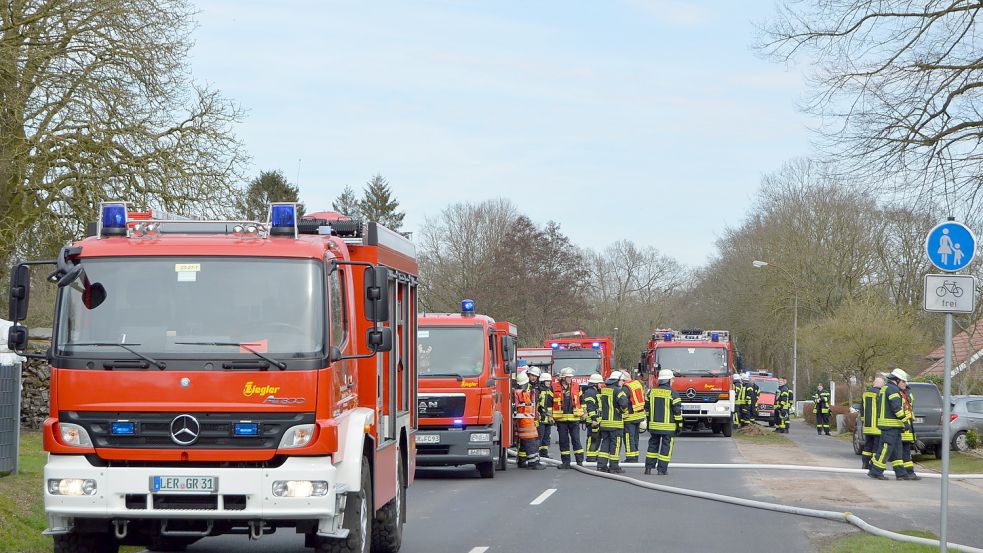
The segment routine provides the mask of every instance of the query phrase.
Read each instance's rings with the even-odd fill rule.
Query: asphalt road
[[[818,539],[850,531],[845,525],[764,511],[652,491],[571,471],[529,471],[512,468],[490,480],[482,480],[470,467],[421,469],[408,495],[409,510],[402,551],[406,553],[460,553],[534,551],[634,551],[644,547],[673,551],[732,552],[736,550],[793,551],[816,551]],[[670,470],[669,476],[643,476],[637,468],[628,475],[670,485],[750,498],[773,499],[756,493],[750,471]],[[187,550],[196,553],[225,553],[229,551],[283,553],[304,553],[303,537],[283,530],[253,543],[243,536],[207,538]],[[742,462],[734,440],[708,434],[689,434],[677,439],[673,460],[691,462]],[[555,490],[537,505],[530,504],[549,490]]]

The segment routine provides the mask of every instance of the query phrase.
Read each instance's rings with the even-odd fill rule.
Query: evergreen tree
[[[280,170],[273,171],[262,171],[259,176],[251,181],[241,202],[239,211],[246,220],[265,221],[269,213],[269,204],[273,202],[298,202],[298,218],[304,214],[305,208],[303,204],[299,202],[299,188],[289,183]]]
[[[333,210],[337,212],[345,215],[353,219],[361,219],[360,206],[360,202],[351,186],[346,186],[343,191],[332,203]]]
[[[378,173],[365,186],[363,198],[359,203],[361,215],[368,221],[376,221],[394,231],[399,231],[402,225],[405,213],[397,211],[399,204],[393,195],[387,180]]]

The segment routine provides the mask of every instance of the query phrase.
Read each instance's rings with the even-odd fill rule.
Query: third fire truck
[[[688,430],[709,429],[716,434],[721,433],[728,437],[732,435],[733,392],[732,382],[737,356],[728,331],[693,329],[678,331],[670,329],[660,329],[653,334],[648,348],[642,355],[640,371],[649,375],[649,385],[655,387],[659,368],[672,370],[676,376],[673,381],[673,388],[681,395],[684,425]]]
[[[575,369],[573,381],[585,387],[589,376],[594,373],[600,373],[605,379],[611,374],[614,361],[614,345],[611,337],[590,337],[582,330],[555,334],[545,341],[544,346],[553,349],[553,368],[556,373],[563,368],[568,367]]]

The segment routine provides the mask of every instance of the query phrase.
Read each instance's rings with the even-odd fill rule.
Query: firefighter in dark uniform
[[[783,433],[788,433],[790,424],[790,411],[794,404],[792,396],[792,391],[787,387],[787,383],[785,379],[779,379],[779,388],[776,395],[775,416],[777,424],[774,432]]]
[[[921,480],[921,477],[916,474],[914,470],[914,464],[912,460],[912,451],[916,438],[913,427],[914,421],[913,403],[915,402],[914,392],[908,387],[907,382],[903,381],[898,383],[901,391],[905,415],[905,426],[901,436],[901,455],[899,459],[895,459],[892,464],[895,466],[900,463],[907,476],[907,480]]]
[[[741,416],[745,399],[745,389],[741,379],[740,375],[735,373],[732,377],[735,397],[733,416],[733,428],[739,428],[742,424],[742,420]]]
[[[752,381],[749,380],[747,393],[749,407],[748,408],[748,423],[754,423],[757,418],[757,402],[760,390],[758,385]]]
[[[640,428],[642,421],[646,419],[645,407],[646,403],[643,384],[637,379],[626,380],[625,390],[629,397],[630,405],[628,410],[624,417],[625,462],[639,462],[639,446]]]
[[[644,473],[648,476],[655,467],[659,475],[667,475],[668,467],[672,455],[674,436],[681,432],[683,423],[681,407],[681,399],[678,393],[672,389],[671,383],[674,373],[670,370],[660,370],[658,374],[658,386],[650,390],[646,404],[646,409],[648,428],[650,435],[646,457]]]
[[[862,469],[869,469],[871,459],[876,448],[881,432],[877,425],[878,415],[878,393],[880,388],[884,386],[884,378],[879,376],[873,380],[872,386],[863,393],[862,400],[862,410],[861,414],[862,430],[865,440],[862,451]]]
[[[630,401],[624,387],[624,377],[620,371],[613,371],[611,375],[605,382],[605,387],[601,391],[598,398],[600,416],[599,420],[601,445],[598,454],[597,469],[602,472],[623,473],[624,469],[620,467],[620,450],[624,427],[623,417],[630,406]]]
[[[553,401],[551,406],[553,418],[557,428],[561,458],[559,469],[570,469],[571,452],[578,466],[583,466],[585,452],[580,437],[580,424],[585,412],[581,404],[581,395],[580,386],[573,382],[574,368],[566,367],[559,371],[560,378],[554,385],[551,397]]]
[[[549,454],[550,436],[554,423],[552,410],[554,401],[553,396],[552,378],[550,373],[541,373],[537,407],[538,411],[540,424],[538,429],[540,437],[539,453],[541,458],[549,458]]]
[[[600,449],[600,425],[599,396],[601,387],[603,383],[603,378],[599,373],[594,373],[589,377],[587,387],[583,390],[582,401],[585,413],[584,418],[584,424],[587,432],[586,449],[586,460],[589,462],[596,462],[598,458],[598,453]]]
[[[881,480],[888,480],[883,474],[889,462],[902,457],[901,446],[901,434],[906,425],[906,416],[900,389],[898,383],[907,381],[908,377],[906,372],[900,369],[895,369],[887,375],[887,383],[878,391],[878,426],[881,432],[880,437],[868,470],[868,476]],[[893,469],[897,480],[909,480],[908,474],[901,465],[894,465]]]
[[[830,392],[824,389],[823,384],[818,384],[816,393],[813,395],[814,411],[816,418],[816,424],[817,434],[822,435],[824,432],[828,437],[830,434],[830,405],[831,399]]]

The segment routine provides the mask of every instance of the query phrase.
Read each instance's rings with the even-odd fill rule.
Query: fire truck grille
[[[717,402],[720,397],[721,392],[699,392],[691,389],[686,391],[680,392],[680,395],[683,402],[695,403],[712,403]]]
[[[426,396],[421,394],[418,398],[418,413],[421,418],[447,418],[460,417],[464,415],[466,399],[463,395],[459,396]]]
[[[66,411],[58,414],[62,422],[77,424],[85,428],[96,448],[167,449],[230,449],[234,450],[267,449],[276,449],[286,430],[294,425],[315,423],[315,413],[208,413],[82,412]],[[124,421],[134,423],[132,434],[112,434],[113,422]],[[256,435],[235,435],[236,424],[245,422],[248,429],[256,423]],[[179,421],[174,420],[189,414],[198,423],[185,424],[186,419]],[[185,429],[187,426],[192,432],[181,432],[176,437],[172,431]]]

